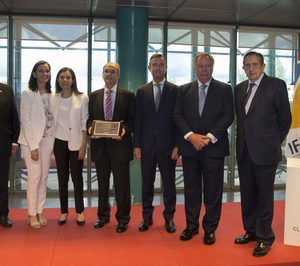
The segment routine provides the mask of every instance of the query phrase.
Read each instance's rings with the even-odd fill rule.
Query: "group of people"
[[[8,219],[7,183],[9,155],[15,152],[18,142],[21,146],[28,171],[28,222],[35,229],[47,224],[47,220],[43,213],[46,191],[47,178],[53,147],[57,167],[61,212],[58,223],[62,224],[66,223],[68,212],[68,183],[70,170],[74,187],[77,224],[84,225],[84,216],[82,170],[88,134],[91,142],[91,159],[95,164],[98,182],[98,218],[94,225],[96,229],[110,222],[109,186],[111,172],[113,176],[117,210],[115,215],[117,222],[116,232],[121,233],[127,231],[130,220],[131,197],[130,190],[130,161],[135,157],[141,163],[142,193],[142,220],[138,229],[142,232],[147,231],[153,223],[153,203],[156,166],[159,170],[163,186],[165,230],[170,233],[177,232],[174,217],[176,206],[175,168],[177,159],[181,156],[183,169],[186,227],[180,235],[180,240],[187,241],[199,232],[199,217],[203,198],[205,213],[201,222],[204,233],[203,242],[207,245],[213,245],[216,240],[216,232],[221,215],[224,171],[224,159],[230,152],[228,130],[236,115],[236,152],[241,194],[242,219],[245,233],[233,240],[237,244],[245,244],[256,240],[253,256],[262,256],[268,253],[275,238],[272,226],[274,203],[274,182],[276,169],[281,157],[281,144],[289,130],[291,122],[290,106],[285,82],[277,78],[267,76],[264,72],[265,65],[263,56],[259,53],[252,51],[244,56],[243,67],[248,79],[236,86],[233,93],[231,86],[213,78],[214,59],[209,53],[201,52],[195,57],[194,66],[197,79],[180,87],[166,80],[167,62],[163,55],[155,54],[151,56],[148,67],[153,80],[138,89],[136,95],[118,85],[120,74],[120,66],[115,63],[106,63],[103,68],[104,88],[94,91],[88,97],[78,91],[74,72],[69,68],[60,69],[56,79],[56,94],[52,97],[50,85],[50,65],[44,61],[38,62],[33,69],[29,83],[29,88],[22,93],[21,102],[21,132],[18,140],[19,122],[11,88],[1,84],[0,99],[1,107],[1,170],[1,189],[0,202],[1,226],[10,227],[12,222]],[[109,138],[95,135],[93,126],[95,120],[122,122],[121,134]],[[2,140],[5,136],[5,149]]]

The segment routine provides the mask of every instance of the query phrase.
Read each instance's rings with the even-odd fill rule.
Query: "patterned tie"
[[[112,120],[113,113],[112,110],[112,90],[110,89],[109,88],[106,92],[107,96],[106,94],[106,120]]]
[[[158,110],[161,97],[161,84],[155,84],[155,86],[157,89],[157,91],[155,97],[155,108],[157,112]]]
[[[255,85],[255,83],[250,83],[248,89],[246,93],[245,101],[244,102],[245,106],[246,106],[252,92],[252,89]]]
[[[199,103],[199,111],[200,117],[201,117],[205,101],[206,97],[206,93],[205,90],[207,86],[206,84],[202,84],[200,87]]]

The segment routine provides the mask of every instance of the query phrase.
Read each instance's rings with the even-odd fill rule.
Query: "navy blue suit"
[[[242,214],[244,229],[249,233],[255,235],[257,240],[269,245],[272,244],[275,238],[274,233],[271,227],[273,217],[274,201],[274,182],[277,165],[281,159],[281,144],[285,138],[289,130],[291,122],[291,114],[286,85],[284,81],[264,74],[251,103],[248,111],[246,115],[244,102],[249,81],[247,80],[239,84],[235,88],[235,106],[237,119],[236,142],[236,151],[240,183]]]
[[[231,124],[234,118],[234,112],[232,88],[228,84],[212,79],[208,88],[206,99],[201,117],[198,110],[199,102],[198,82],[194,81],[180,87],[176,104],[174,111],[174,120],[180,132],[181,136],[179,143],[179,151],[182,156],[183,164],[184,184],[185,206],[187,228],[198,229],[199,225],[199,218],[202,201],[202,183],[203,181],[204,201],[206,212],[203,219],[202,224],[203,229],[207,231],[215,231],[218,225],[221,213],[223,185],[224,167],[224,157],[229,155],[229,143],[227,130]],[[217,140],[214,144],[211,143],[200,151],[196,151],[191,143],[183,137],[190,132],[205,135],[210,132]]]
[[[138,89],[136,96],[136,111],[134,131],[134,148],[141,148],[142,191],[143,218],[148,219],[152,217],[153,209],[154,185],[156,169],[157,164],[160,171],[164,192],[164,205],[165,203],[164,218],[167,220],[172,219],[175,211],[176,201],[175,171],[176,161],[171,159],[172,151],[177,144],[177,134],[176,127],[172,118],[174,108],[177,96],[178,88],[175,84],[165,81],[158,110],[155,110],[155,106],[153,90],[153,83],[151,82]]]

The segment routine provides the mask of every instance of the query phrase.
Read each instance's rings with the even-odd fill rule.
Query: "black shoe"
[[[109,219],[98,219],[94,224],[94,228],[98,229],[103,227],[105,224],[109,223]]]
[[[65,224],[67,220],[68,214],[69,213],[61,213],[61,214],[58,220],[58,224],[61,225]]]
[[[195,235],[199,233],[199,229],[198,228],[192,229],[188,227],[186,227],[183,231],[180,236],[180,240],[183,240],[184,241],[192,239],[193,235]]]
[[[173,220],[174,219],[169,219],[171,220],[165,220],[165,226],[166,230],[168,233],[172,233],[176,232],[176,226]]]
[[[253,251],[253,256],[258,257],[260,257],[266,255],[270,250],[271,249],[271,245],[265,244],[262,242],[257,242],[257,243]]]
[[[125,232],[128,228],[128,224],[119,223],[117,226],[116,231],[117,233],[121,233]]]
[[[150,227],[153,223],[153,219],[151,218],[149,219],[144,219],[139,226],[139,231],[144,232],[142,231],[147,231],[149,229],[149,225]]]
[[[0,223],[3,227],[7,228],[11,228],[12,226],[12,222],[7,216],[3,216],[1,217],[0,218]]]
[[[237,244],[246,244],[252,241],[256,241],[256,236],[253,234],[246,232],[245,233],[245,234],[238,236],[240,237],[235,238],[234,243]]]
[[[85,225],[85,219],[84,214],[82,211],[81,213],[77,213],[76,216],[76,221],[77,225],[81,226]]]
[[[204,244],[209,245],[213,245],[215,242],[215,235],[214,231],[204,231],[204,241],[203,239]]]

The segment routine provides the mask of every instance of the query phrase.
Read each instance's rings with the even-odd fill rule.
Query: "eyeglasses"
[[[253,69],[257,69],[262,65],[259,63],[251,63],[253,64],[248,63],[244,65],[245,70],[246,69],[250,69],[252,67]]]

